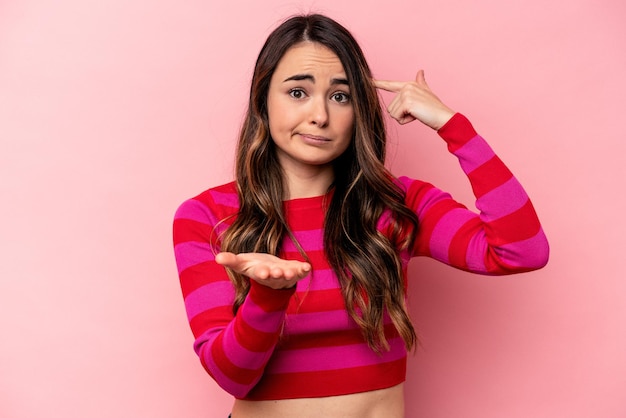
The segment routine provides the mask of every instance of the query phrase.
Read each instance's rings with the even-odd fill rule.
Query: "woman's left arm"
[[[377,87],[397,93],[388,108],[391,116],[401,124],[418,120],[436,130],[447,143],[449,151],[457,157],[472,186],[479,214],[469,210],[446,193],[429,184],[404,178],[400,179],[407,191],[407,204],[416,210],[420,222],[419,231],[412,255],[425,255],[462,269],[485,274],[508,274],[538,269],[547,263],[549,251],[547,240],[533,206],[523,187],[464,116],[453,111],[442,103],[426,84],[423,71],[419,71],[415,82],[397,82],[375,81]]]

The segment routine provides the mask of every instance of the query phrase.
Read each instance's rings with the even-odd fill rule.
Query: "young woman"
[[[311,15],[289,18],[269,36],[259,55],[252,80],[249,105],[237,148],[235,182],[210,189],[182,204],[174,219],[175,253],[189,321],[196,340],[194,347],[204,367],[219,385],[235,397],[232,418],[328,417],[397,418],[404,417],[403,384],[405,379],[407,351],[416,345],[416,335],[405,306],[407,265],[411,257],[428,256],[464,270],[493,275],[517,273],[540,268],[547,262],[548,245],[531,202],[519,183],[464,116],[448,108],[430,91],[421,70],[411,82],[375,81],[356,41],[345,28],[325,16]],[[469,178],[481,213],[473,213],[444,192],[423,181],[394,176],[384,167],[386,136],[377,88],[397,93],[387,110],[401,124],[417,120],[436,130]]]

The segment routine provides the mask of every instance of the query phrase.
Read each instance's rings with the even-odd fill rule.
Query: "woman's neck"
[[[334,179],[334,171],[330,165],[327,169],[302,172],[285,172],[285,179],[286,193],[285,200],[289,200],[301,198],[305,198],[323,195],[327,193]]]

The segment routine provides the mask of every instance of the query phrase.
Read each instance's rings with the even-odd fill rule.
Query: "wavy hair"
[[[318,43],[328,48],[338,56],[347,75],[355,117],[353,137],[347,150],[334,161],[334,189],[324,221],[324,236],[325,254],[340,283],[346,307],[350,315],[360,327],[367,343],[376,352],[389,349],[384,323],[385,310],[409,350],[415,345],[417,337],[407,312],[404,277],[400,253],[414,242],[418,224],[417,217],[404,203],[404,193],[385,167],[386,135],[381,104],[362,50],[348,30],[330,18],[317,14],[291,17],[270,34],[260,52],[254,69],[247,112],[241,129],[236,155],[235,173],[240,207],[237,216],[222,237],[221,250],[235,252],[262,252],[278,255],[284,238],[288,237],[298,244],[286,221],[282,208],[285,186],[282,169],[277,158],[276,147],[270,136],[267,103],[270,80],[280,60],[289,48],[304,41]],[[249,291],[249,279],[232,271],[228,271],[236,291],[234,309],[236,313]],[[385,235],[380,231],[381,219],[385,220]],[[298,246],[301,254],[307,259],[305,252]]]

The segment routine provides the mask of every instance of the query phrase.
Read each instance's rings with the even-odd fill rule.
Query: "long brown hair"
[[[235,252],[262,252],[278,255],[285,236],[297,242],[288,226],[282,210],[284,187],[283,175],[269,130],[267,100],[270,80],[281,58],[289,48],[303,41],[315,42],[327,47],[339,57],[348,78],[355,118],[354,134],[349,148],[333,163],[335,178],[331,186],[334,190],[325,218],[324,236],[325,252],[330,265],[339,279],[347,310],[360,327],[369,346],[377,352],[389,349],[384,327],[385,309],[408,349],[415,345],[416,335],[407,312],[403,271],[399,253],[413,243],[417,229],[417,217],[404,203],[404,193],[384,166],[386,149],[386,137],[382,110],[369,67],[357,42],[345,28],[331,19],[321,15],[315,14],[289,18],[270,34],[259,54],[252,79],[248,110],[240,133],[236,161],[236,178],[240,208],[236,218],[223,235],[221,250]],[[235,313],[249,291],[249,279],[244,276],[228,271],[236,289]],[[383,216],[387,220],[386,235],[379,231],[380,221]]]

